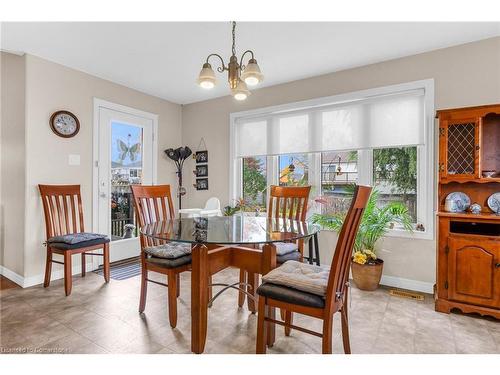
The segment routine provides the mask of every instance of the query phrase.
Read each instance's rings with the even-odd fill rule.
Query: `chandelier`
[[[199,86],[205,89],[212,89],[216,84],[216,76],[208,60],[214,56],[218,57],[221,62],[221,66],[216,68],[219,73],[228,72],[228,80],[232,95],[238,101],[244,100],[251,94],[246,85],[253,86],[263,81],[263,77],[252,50],[247,50],[243,53],[239,61],[236,55],[235,38],[235,34],[236,22],[232,21],[232,54],[226,67],[222,57],[218,54],[210,54],[203,65],[198,78],[197,82]],[[243,65],[243,59],[248,52],[252,56],[248,61],[247,65]]]

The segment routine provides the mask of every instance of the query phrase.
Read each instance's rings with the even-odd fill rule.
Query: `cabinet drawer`
[[[489,223],[479,222],[457,221],[450,221],[450,233],[465,234],[469,234],[489,236],[500,236],[500,223]]]

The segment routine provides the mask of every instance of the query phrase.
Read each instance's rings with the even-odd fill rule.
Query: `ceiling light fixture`
[[[197,80],[198,85],[205,89],[210,89],[216,86],[216,78],[215,74],[208,60],[214,55],[220,59],[222,65],[216,68],[220,74],[228,70],[228,80],[232,95],[237,100],[241,101],[246,99],[250,94],[247,85],[252,86],[256,85],[263,81],[263,77],[252,50],[247,50],[243,53],[238,64],[238,58],[236,57],[235,34],[236,22],[232,21],[232,54],[226,67],[222,57],[217,54],[210,54],[203,65]],[[247,65],[243,65],[243,59],[248,52],[252,56],[248,61]]]

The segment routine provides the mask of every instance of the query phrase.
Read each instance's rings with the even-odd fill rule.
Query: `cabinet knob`
[[[500,263],[496,263],[495,266],[495,268],[500,268]]]

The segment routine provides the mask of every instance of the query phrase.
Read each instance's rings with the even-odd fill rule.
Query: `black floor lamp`
[[[184,162],[190,155],[191,157],[192,152],[190,148],[186,146],[187,147],[180,147],[174,150],[175,149],[170,148],[164,151],[169,158],[175,162],[177,170],[176,172],[178,179],[178,190],[177,194],[179,203],[179,209],[183,208],[182,207],[182,196],[186,194],[186,189],[182,185],[182,170]]]

